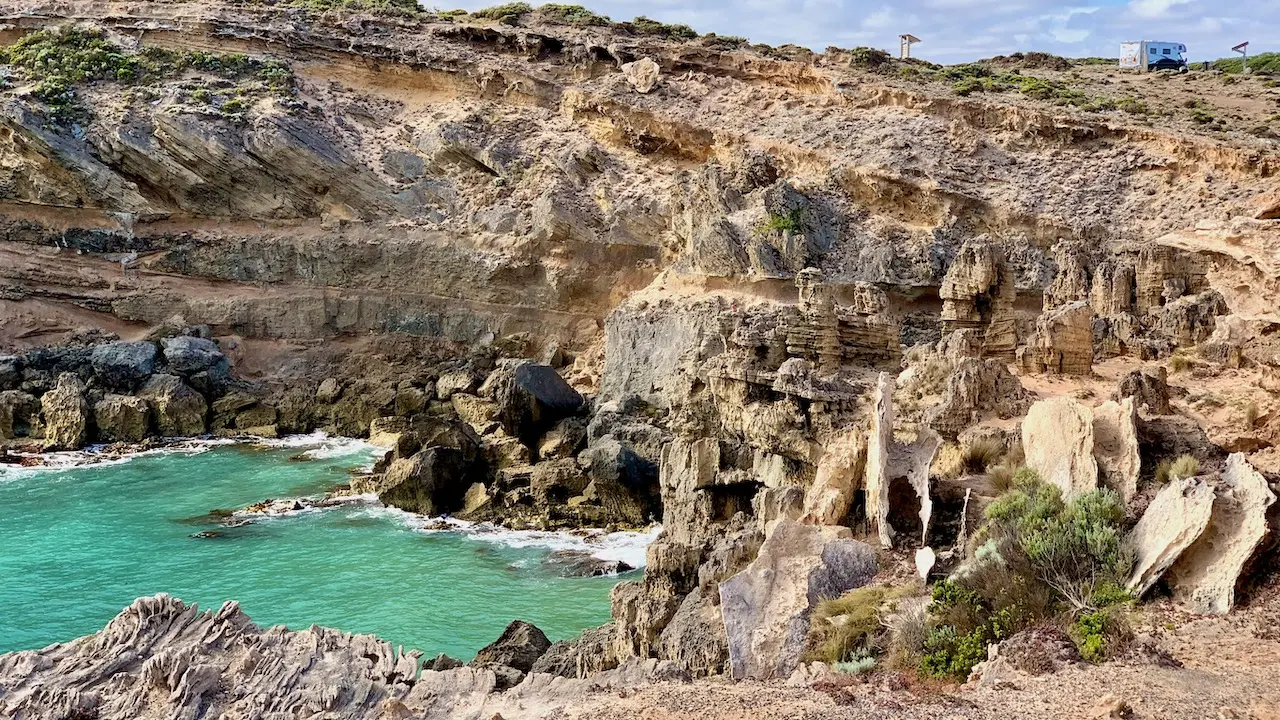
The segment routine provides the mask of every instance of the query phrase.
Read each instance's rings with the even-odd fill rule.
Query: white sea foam
[[[331,437],[321,431],[308,434],[275,438],[246,437],[240,438],[199,438],[175,440],[161,447],[125,452],[118,452],[105,445],[89,446],[82,450],[38,453],[11,453],[10,457],[31,458],[41,464],[28,466],[0,464],[0,481],[19,479],[39,474],[65,472],[71,470],[113,466],[128,463],[138,458],[160,455],[194,455],[203,453],[215,448],[233,445],[256,445],[277,448],[309,448],[300,454],[313,459],[335,459],[362,455],[371,467],[375,452],[380,449],[363,440],[343,437]]]
[[[548,551],[569,550],[581,551],[603,560],[618,560],[636,568],[644,567],[646,560],[646,548],[661,532],[661,525],[655,525],[642,532],[607,532],[601,529],[589,529],[577,531],[530,531],[505,529],[488,523],[475,523],[452,518],[430,518],[382,505],[375,495],[358,496],[366,505],[360,512],[372,516],[383,517],[413,530],[428,533],[455,533],[468,540],[498,544],[516,548],[540,548]]]

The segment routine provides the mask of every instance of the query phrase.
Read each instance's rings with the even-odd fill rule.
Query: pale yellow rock
[[[1094,456],[1102,473],[1105,484],[1116,492],[1124,503],[1129,503],[1136,493],[1141,466],[1137,428],[1138,415],[1134,398],[1130,396],[1118,401],[1108,401],[1093,409],[1094,447]]]
[[[1039,401],[1032,406],[1023,422],[1021,431],[1027,466],[1037,471],[1043,480],[1058,487],[1061,491],[1065,500],[1069,501],[1098,487],[1098,466],[1094,456],[1093,414],[1090,409],[1072,398],[1058,397]]]
[[[1182,553],[1166,574],[1166,579],[1173,588],[1175,599],[1191,612],[1221,614],[1229,612],[1234,605],[1236,585],[1245,566],[1257,551],[1268,532],[1267,511],[1277,501],[1265,478],[1251,466],[1243,452],[1230,455],[1217,490],[1208,524],[1198,539]]]

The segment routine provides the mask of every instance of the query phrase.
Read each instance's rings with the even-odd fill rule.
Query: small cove
[[[500,532],[425,532],[419,519],[380,506],[354,504],[257,519],[251,524],[227,529],[206,515],[215,508],[235,508],[267,498],[315,496],[345,481],[350,470],[369,463],[373,450],[363,443],[315,437],[272,446],[230,445],[189,452],[151,453],[122,462],[52,470],[0,469],[0,604],[0,652],[37,648],[97,631],[136,597],[163,592],[212,610],[233,599],[262,627],[283,624],[298,630],[314,623],[356,633],[371,633],[397,645],[468,659],[515,618],[533,622],[555,641],[609,620],[609,592],[618,577],[566,578],[544,561],[553,548],[575,547],[638,564],[649,536],[628,533],[588,541],[567,535]],[[195,538],[201,531],[212,531],[216,537]]]

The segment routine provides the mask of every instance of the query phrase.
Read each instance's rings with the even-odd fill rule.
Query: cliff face
[[[56,68],[9,53],[13,82],[0,96],[0,340],[18,349],[57,341],[88,325],[124,336],[212,335],[244,384],[208,388],[170,358],[125,383],[159,413],[199,388],[213,429],[291,431],[315,427],[388,436],[397,446],[368,486],[420,509],[458,505],[482,518],[519,518],[530,505],[571,508],[556,521],[641,523],[659,513],[666,531],[650,548],[646,576],[614,591],[614,622],[574,647],[577,674],[638,658],[669,660],[693,675],[723,671],[730,655],[717,588],[752,562],[778,519],[851,527],[877,543],[963,548],[971,489],[937,471],[946,456],[977,437],[1012,451],[1034,396],[1153,398],[1141,441],[1142,464],[1193,449],[1216,468],[1226,453],[1267,451],[1280,435],[1269,394],[1280,359],[1270,335],[1280,316],[1245,287],[1278,287],[1280,152],[1265,140],[1217,137],[1115,112],[1087,113],[1015,97],[969,98],[868,65],[857,53],[742,48],[659,38],[622,29],[423,15],[401,18],[263,6],[67,2],[0,16],[4,41],[111,48],[110,61],[71,83],[70,96],[42,84]],[[23,438],[46,426],[36,396],[85,392],[104,417],[123,417],[127,398],[79,388],[55,355],[41,354],[0,378],[0,429]],[[1108,480],[1132,496],[1137,470],[1114,463],[1138,455],[1138,419],[1109,411],[1103,452],[1083,419],[1076,449],[1093,476],[1063,480],[1096,488],[1100,453]],[[1202,387],[1184,388],[1175,419],[1163,366],[1197,345],[1204,359],[1198,381],[1234,371],[1231,403],[1260,403],[1244,431]],[[59,419],[57,437],[91,436],[103,428]],[[544,367],[511,362],[534,357],[559,370],[576,391]],[[1057,425],[1032,434],[1057,439]]]

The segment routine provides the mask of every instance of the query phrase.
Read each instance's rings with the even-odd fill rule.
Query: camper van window
[[[1156,55],[1158,51],[1157,50],[1156,48],[1150,48],[1149,50],[1149,54],[1154,55]]]
[[[1165,55],[1169,55],[1171,54],[1171,50],[1167,48],[1163,50],[1163,54]]]

